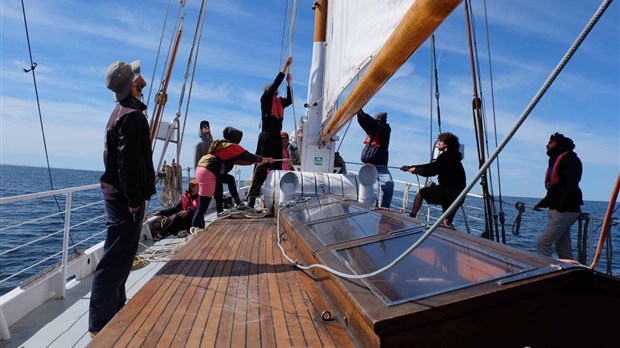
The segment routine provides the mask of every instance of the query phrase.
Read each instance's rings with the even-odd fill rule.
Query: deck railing
[[[9,205],[21,202],[26,202],[30,205],[36,204],[36,200],[49,197],[64,196],[64,210],[39,217],[0,227],[0,239],[7,240],[9,233],[15,237],[15,230],[25,231],[34,224],[46,223],[53,227],[53,219],[62,218],[64,221],[63,228],[41,235],[36,238],[0,251],[0,257],[6,256],[10,254],[24,254],[26,249],[39,245],[51,244],[62,233],[62,250],[52,252],[41,259],[33,262],[14,273],[0,280],[0,285],[5,284],[14,279],[29,273],[33,270],[48,265],[60,257],[60,268],[63,279],[67,279],[67,267],[70,247],[77,252],[79,246],[95,243],[103,239],[104,229],[90,234],[85,238],[70,245],[71,231],[96,221],[103,220],[103,208],[100,214],[72,225],[72,213],[94,206],[103,206],[103,200],[83,204],[79,206],[73,207],[73,198],[75,193],[98,189],[101,189],[99,184],[89,185],[3,198],[0,198],[0,204],[6,210],[11,209]],[[61,282],[56,292],[58,297],[65,297],[65,282]],[[38,253],[34,249],[31,253]]]

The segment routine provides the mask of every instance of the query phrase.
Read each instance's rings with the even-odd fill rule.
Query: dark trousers
[[[102,258],[96,268],[92,285],[89,318],[89,332],[99,332],[125,304],[126,300],[125,284],[130,272],[137,251],[144,214],[144,203],[142,203],[138,212],[133,215],[129,213],[128,201],[124,198],[115,200],[105,200],[105,209],[107,233],[104,245],[104,250]]]
[[[199,196],[199,201],[196,212],[195,213],[192,219],[192,227],[204,228],[205,226],[204,215],[211,201],[211,197],[203,196]]]
[[[230,196],[234,198],[237,205],[241,202],[237,202],[239,194],[238,193],[235,181],[235,179],[232,175],[228,174],[219,174],[218,181],[216,185],[214,196],[216,203],[216,209],[218,213],[223,211],[223,184],[227,185]]]
[[[167,227],[163,229],[158,233],[161,238],[171,235],[175,235],[179,232],[183,230],[187,230],[191,227],[192,221],[194,214],[189,214],[184,217],[181,217],[178,212],[171,217],[172,221]]]
[[[261,189],[266,179],[269,169],[277,170],[281,169],[281,162],[277,162],[272,164],[265,164],[258,166],[257,164],[255,167],[251,185],[248,195],[248,206],[253,207],[256,197],[259,197],[261,193]]]

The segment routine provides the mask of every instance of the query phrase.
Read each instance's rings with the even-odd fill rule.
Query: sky
[[[1,1],[0,163],[46,167],[43,127],[51,167],[93,170],[103,170],[102,152],[105,125],[114,106],[111,92],[104,86],[104,74],[111,62],[141,60],[143,77],[158,86],[165,54],[159,60],[158,70],[154,72],[168,1],[156,0],[133,2],[110,0],[24,0],[28,31],[42,118],[40,122],[32,73],[23,72],[31,66],[21,1]],[[284,129],[291,132],[304,114],[311,59],[314,21],[311,0],[298,0],[293,39],[289,41],[292,1],[280,0],[245,1],[241,0],[208,1],[189,108],[179,102],[201,2],[189,0],[186,8],[185,29],[170,84],[164,121],[171,121],[177,111],[187,118],[179,162],[184,168],[192,165],[200,120],[209,120],[216,139],[227,125],[244,130],[242,145],[253,152],[259,131],[261,88],[275,77],[289,51],[293,56],[292,74],[295,100],[292,108],[286,108]],[[543,180],[547,165],[546,144],[551,133],[560,132],[574,140],[584,168],[581,186],[586,200],[608,201],[620,168],[620,4],[614,2],[502,152],[489,180],[494,195],[543,198],[545,192]],[[504,139],[601,3],[593,0],[502,0],[476,1],[472,3],[480,75],[479,80],[483,94],[488,141],[491,151]],[[385,110],[392,129],[389,166],[428,163],[430,148],[437,135],[436,101],[431,86],[430,44],[428,40],[364,108],[370,114]],[[478,163],[471,105],[473,91],[463,3],[435,31],[441,129],[458,135],[465,148],[464,166],[469,180],[477,173]],[[365,134],[354,120],[347,131],[341,130],[338,148],[345,161],[359,162]],[[162,51],[167,52],[178,4],[172,0]],[[392,168],[393,179],[415,182],[416,177]],[[155,152],[157,165],[163,143],[158,141]],[[170,163],[176,151],[169,149],[164,157]],[[242,177],[250,178],[251,167],[244,167]],[[351,163],[347,169],[355,171],[360,167]],[[149,101],[149,117],[155,103]],[[481,193],[479,184],[471,192]]]

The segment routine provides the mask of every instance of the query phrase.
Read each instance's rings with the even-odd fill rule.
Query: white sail
[[[380,50],[397,25],[402,19],[415,0],[339,0],[328,2],[327,42],[325,74],[323,123],[334,113],[336,104],[340,96],[361,70],[368,65]]]

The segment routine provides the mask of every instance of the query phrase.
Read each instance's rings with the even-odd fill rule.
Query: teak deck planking
[[[355,345],[341,322],[335,320],[325,321],[320,318],[324,310],[333,310],[316,283],[306,274],[294,268],[283,258],[277,245],[274,219],[250,219],[246,220],[221,220],[214,222],[204,231],[197,234],[143,287],[93,340],[88,346],[125,347],[238,347],[245,346],[284,347],[351,347]],[[295,253],[285,239],[283,245],[289,255],[295,258]]]

